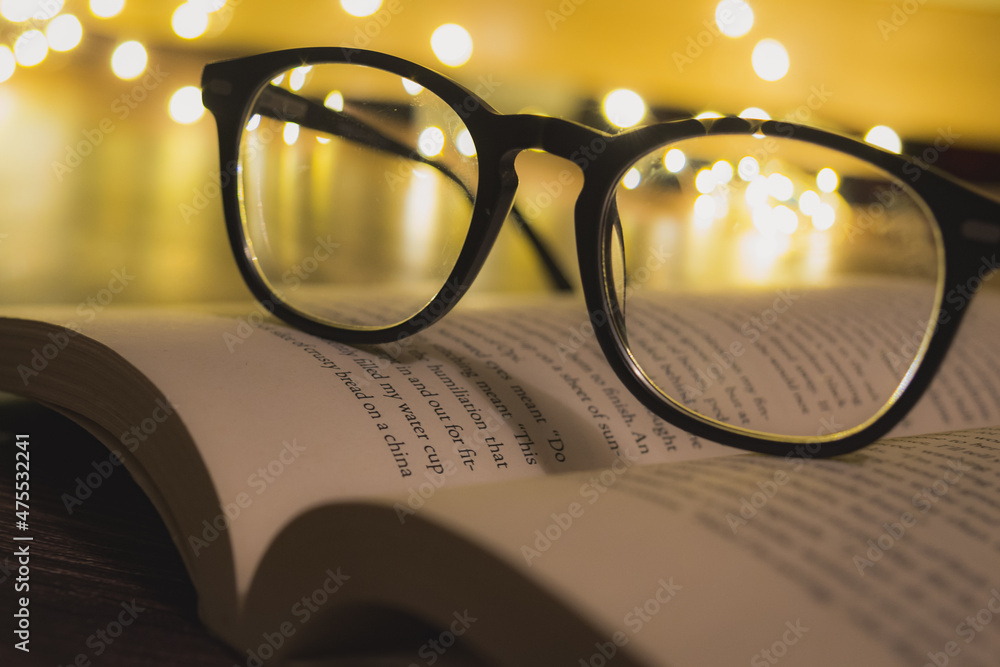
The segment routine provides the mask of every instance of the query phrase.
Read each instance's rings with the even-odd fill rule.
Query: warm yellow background
[[[615,87],[632,87],[652,105],[695,113],[708,109],[734,113],[753,104],[780,118],[798,109],[817,88],[832,96],[808,121],[859,135],[875,124],[889,124],[908,141],[932,140],[942,127],[961,135],[961,147],[1000,151],[1000,1],[976,0],[789,2],[750,0],[756,20],[750,34],[735,40],[710,33],[716,5],[714,1],[521,0],[487,3],[453,0],[398,0],[399,11],[384,24],[348,16],[336,0],[281,2],[232,0],[203,37],[187,42],[172,33],[169,18],[180,1],[128,0],[121,15],[104,21],[91,17],[84,0],[67,0],[65,8],[84,22],[83,43],[70,53],[51,53],[42,65],[17,71],[0,89],[0,303],[81,302],[102,290],[122,268],[135,277],[116,299],[123,301],[223,300],[246,295],[225,241],[221,211],[217,199],[186,222],[181,208],[214,191],[217,155],[214,121],[208,113],[194,125],[182,126],[168,119],[167,102],[177,88],[198,83],[202,66],[211,60],[278,48],[313,45],[363,46],[399,55],[447,72],[474,89],[482,75],[500,84],[488,102],[506,112],[529,108],[571,117]],[[165,72],[133,110],[122,103],[144,80],[120,81],[110,72],[109,61],[114,45],[129,39],[140,39],[150,51],[149,72]],[[450,69],[438,63],[428,43],[432,29],[445,22],[458,22],[470,31],[476,47],[469,63]],[[755,76],[749,62],[754,43],[766,36],[780,40],[790,52],[791,70],[780,82],[765,82]],[[567,262],[572,259],[570,187],[541,223]],[[564,166],[532,155],[518,164],[523,176],[554,180]],[[516,238],[487,268],[487,283],[503,284],[518,251]],[[98,144],[68,172],[62,169],[81,142]],[[512,280],[518,289],[540,285],[538,274],[520,270]],[[11,44],[21,28],[0,19],[0,43]],[[526,182],[520,195],[526,203],[541,190]],[[696,57],[678,68],[677,54]],[[1000,173],[982,173],[982,180],[1000,180]]]

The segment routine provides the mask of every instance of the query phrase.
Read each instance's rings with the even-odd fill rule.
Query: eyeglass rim
[[[608,221],[616,186],[630,165],[655,146],[699,136],[761,134],[767,137],[789,138],[833,149],[874,165],[903,182],[909,160],[854,139],[796,123],[733,118],[669,121],[611,134],[562,119],[521,114],[501,115],[476,93],[445,76],[413,62],[380,52],[338,47],[312,47],[271,52],[209,64],[204,69],[202,85],[204,103],[216,118],[219,135],[223,205],[229,241],[241,273],[254,296],[279,318],[308,333],[350,344],[394,343],[435,323],[454,307],[468,289],[490,251],[513,200],[517,179],[513,165],[517,152],[534,147],[572,159],[571,147],[604,145],[597,158],[574,160],[587,175],[574,210],[582,290],[596,337],[616,375],[645,407],[669,422],[697,436],[757,453],[825,457],[856,451],[886,433],[902,419],[930,385],[967,309],[955,310],[945,322],[940,321],[946,285],[967,283],[980,253],[995,252],[1000,245],[1000,224],[995,239],[976,238],[966,230],[969,222],[1000,221],[1000,205],[946,174],[921,163],[918,180],[906,185],[928,206],[940,237],[940,270],[936,292],[940,319],[929,336],[925,336],[923,358],[911,368],[910,377],[875,417],[858,427],[826,436],[776,436],[713,422],[680,405],[655,388],[629,354],[607,279],[608,260],[601,250],[611,230]],[[411,80],[429,90],[460,113],[478,148],[479,180],[469,233],[453,271],[438,294],[409,319],[388,327],[357,329],[338,327],[315,320],[286,303],[258,273],[244,228],[236,183],[240,136],[255,95],[276,75],[298,65],[349,63],[376,68]]]

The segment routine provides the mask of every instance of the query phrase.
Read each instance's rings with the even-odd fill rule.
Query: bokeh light
[[[148,60],[146,51],[142,44],[137,41],[127,41],[118,46],[112,54],[112,69],[115,75],[122,79],[128,80],[136,78],[145,70]]]
[[[343,94],[339,91],[333,91],[328,94],[324,101],[324,106],[332,110],[340,112],[344,111],[344,99]]]
[[[172,96],[169,103],[169,115],[175,121],[181,124],[191,124],[200,119],[204,113],[205,109],[202,103],[201,89],[194,86],[186,86],[176,91]]]
[[[3,82],[9,79],[14,73],[16,69],[16,60],[14,55],[10,48],[5,45],[0,45],[0,82]]]
[[[293,69],[289,76],[289,86],[294,91],[299,91],[306,83],[307,76],[312,69],[312,66],[301,66]]]
[[[112,18],[121,12],[124,7],[125,0],[90,0],[90,10],[93,15],[99,18]]]
[[[62,11],[64,4],[64,0],[34,0],[28,4],[32,6],[32,12],[31,17],[37,21],[47,21],[55,17]]]
[[[54,18],[46,27],[46,35],[50,48],[59,52],[69,51],[81,43],[83,31],[80,21],[73,14],[64,14]]]
[[[34,11],[34,2],[31,0],[0,0],[0,15],[7,20],[15,23],[19,23],[30,20]]]
[[[737,172],[741,180],[750,182],[760,173],[760,167],[758,161],[752,156],[747,155],[740,159],[737,168]]]
[[[836,172],[831,168],[827,167],[822,169],[817,173],[816,180],[817,186],[822,192],[831,193],[835,191],[839,184],[839,178]]]
[[[902,143],[900,138],[896,132],[889,127],[884,125],[879,125],[870,129],[865,137],[865,141],[871,144],[897,154],[901,152],[902,148]]]
[[[39,30],[29,30],[19,36],[15,42],[13,51],[16,60],[18,64],[24,67],[31,67],[39,64],[44,60],[48,53],[48,43],[44,34]]]
[[[789,56],[786,49],[780,42],[770,38],[759,41],[754,48],[752,55],[752,65],[755,72],[761,79],[768,81],[778,81],[786,75],[790,66]]]
[[[664,156],[663,160],[664,166],[670,173],[678,173],[685,167],[686,161],[686,155],[679,149],[674,148],[668,150]]]
[[[771,120],[771,118],[769,114],[761,108],[755,107],[748,107],[739,113],[739,117],[746,119]]]
[[[435,29],[431,37],[431,44],[433,52],[443,64],[453,67],[457,67],[464,64],[470,59],[473,49],[472,39],[467,30],[456,24],[445,24]]]
[[[711,171],[716,184],[725,184],[730,182],[734,174],[733,166],[727,160],[720,160],[713,164]]]
[[[641,174],[637,168],[633,167],[627,171],[622,180],[623,187],[628,190],[634,190],[641,182]]]
[[[474,157],[477,153],[474,141],[469,130],[463,128],[457,135],[455,139],[457,149],[458,149],[461,154],[467,157]]]
[[[641,121],[646,112],[646,106],[641,96],[631,90],[623,89],[618,89],[611,92],[603,99],[603,110],[606,117],[611,124],[619,128],[626,128],[634,126]]]
[[[725,35],[732,38],[737,38],[743,36],[753,27],[754,15],[750,6],[744,0],[721,0],[716,8],[715,17],[719,30]]]
[[[341,5],[345,12],[355,17],[366,17],[371,15],[378,11],[382,4],[382,0],[341,0]]]
[[[440,155],[444,148],[445,142],[445,136],[443,131],[439,128],[435,126],[431,126],[422,131],[418,139],[418,151],[425,157],[434,157]]]
[[[171,24],[175,34],[184,39],[194,39],[204,34],[208,28],[209,22],[208,14],[200,3],[193,2],[185,2],[176,9],[172,15]]]

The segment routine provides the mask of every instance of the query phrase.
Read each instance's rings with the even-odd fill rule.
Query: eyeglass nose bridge
[[[584,171],[607,149],[612,135],[566,119],[530,114],[513,114],[499,117],[500,125],[500,137],[506,140],[505,154],[531,149],[536,149],[573,162]]]

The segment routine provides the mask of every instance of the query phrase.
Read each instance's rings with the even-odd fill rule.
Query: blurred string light
[[[344,111],[344,99],[343,94],[339,91],[333,91],[328,94],[324,101],[324,106],[332,110],[340,112]]]
[[[817,186],[822,192],[831,193],[835,191],[839,184],[839,178],[837,174],[832,168],[827,167],[822,169],[817,173],[816,180]]]
[[[663,160],[664,166],[670,173],[678,173],[685,167],[686,161],[686,155],[679,149],[674,148],[668,150],[665,154]]]
[[[283,140],[287,146],[292,146],[297,142],[300,132],[300,127],[298,124],[290,122],[286,122],[283,129]]]
[[[198,5],[207,13],[213,13],[221,10],[227,5],[227,0],[188,0]]]
[[[29,4],[33,5],[32,19],[39,21],[47,21],[55,17],[62,11],[64,4],[63,0],[35,0]]]
[[[0,15],[12,22],[19,23],[31,20],[40,21],[46,21],[56,16],[63,8],[64,0],[0,0]]]
[[[709,194],[701,194],[695,199],[693,208],[695,216],[695,225],[700,228],[704,229],[716,215],[717,211],[717,204],[715,199]]]
[[[204,113],[205,109],[202,103],[202,97],[200,88],[193,86],[186,86],[176,91],[170,99],[168,108],[170,117],[175,121],[181,124],[191,124],[200,119]]]
[[[734,171],[732,166],[727,160],[720,160],[713,164],[711,171],[714,180],[717,185],[729,183],[733,177]]]
[[[194,39],[204,34],[208,28],[209,22],[208,13],[203,3],[191,1],[180,5],[174,12],[171,19],[171,24],[175,34],[184,39]]]
[[[124,7],[125,0],[90,0],[90,11],[96,17],[105,19],[114,17],[121,12]]]
[[[732,38],[737,38],[743,36],[753,27],[754,15],[750,6],[744,0],[721,0],[716,9],[715,16],[717,25],[720,31],[725,35]]]
[[[31,67],[39,64],[44,60],[48,53],[49,48],[47,40],[44,34],[39,30],[30,30],[20,35],[15,42],[13,52],[18,65],[25,67]]]
[[[784,46],[776,40],[768,38],[760,41],[754,48],[752,55],[752,65],[755,72],[761,79],[768,81],[778,81],[786,75],[790,66],[789,56]]]
[[[289,76],[289,85],[292,91],[299,91],[305,84],[308,73],[312,70],[312,66],[301,66],[293,69]]]
[[[378,11],[382,4],[382,0],[341,0],[340,3],[345,12],[355,17],[366,17],[371,15]]]
[[[787,201],[792,198],[794,191],[794,185],[791,179],[783,174],[776,172],[767,177],[767,184],[768,194],[772,197],[780,201]]]
[[[704,111],[695,116],[695,119],[701,120],[708,119],[714,119],[723,118],[723,114],[713,111]]]
[[[12,22],[17,23],[28,21],[32,16],[34,8],[32,0],[0,0],[0,16]]]
[[[16,60],[14,55],[10,48],[5,45],[0,45],[0,82],[3,82],[9,79],[14,73],[16,69]]]
[[[739,117],[746,119],[769,120],[771,119],[770,115],[762,109],[757,107],[748,107],[739,113]]]
[[[46,27],[45,32],[50,49],[60,52],[66,52],[76,47],[82,41],[83,30],[80,22],[73,14],[63,14],[52,19]]]
[[[423,86],[414,82],[411,80],[406,78],[402,78],[402,84],[404,89],[409,95],[414,96],[418,94],[423,91]]]
[[[816,209],[811,215],[812,222],[815,229],[822,231],[829,229],[834,224],[836,215],[833,207],[828,203],[823,202],[818,205]]]
[[[715,189],[716,183],[714,175],[710,169],[702,169],[696,174],[695,181],[696,190],[700,193],[705,194],[709,194]]]
[[[799,208],[802,213],[806,215],[811,216],[818,211],[821,201],[819,196],[814,190],[805,190],[800,196],[798,202]]]
[[[618,89],[611,92],[603,99],[603,110],[606,117],[611,124],[619,128],[626,128],[634,126],[641,121],[647,111],[642,97],[630,90],[624,89]]]
[[[455,139],[456,147],[461,154],[467,157],[472,157],[476,156],[477,152],[474,141],[469,130],[463,128],[457,135]]]
[[[439,128],[435,126],[431,126],[422,131],[417,141],[418,150],[423,156],[428,158],[437,156],[441,154],[445,145],[445,136],[443,131]]]
[[[622,179],[622,184],[625,189],[632,190],[636,188],[641,182],[641,172],[636,168],[632,166],[626,173]]]
[[[775,229],[780,232],[786,234],[792,234],[798,229],[798,215],[791,209],[784,205],[778,205],[773,210],[772,219]]]
[[[431,37],[431,46],[435,55],[443,64],[453,67],[464,65],[470,58],[473,50],[473,40],[466,29],[456,24],[444,24],[435,29]]]
[[[760,167],[758,161],[752,156],[747,155],[740,159],[737,166],[737,172],[741,180],[749,182],[759,175],[760,171]]]
[[[879,125],[870,129],[864,138],[866,142],[897,154],[901,152],[902,148],[902,143],[900,138],[896,132],[889,127],[884,125]]]
[[[125,81],[138,77],[145,70],[148,60],[146,51],[142,44],[137,41],[127,41],[118,46],[113,53],[111,63],[114,74]]]

